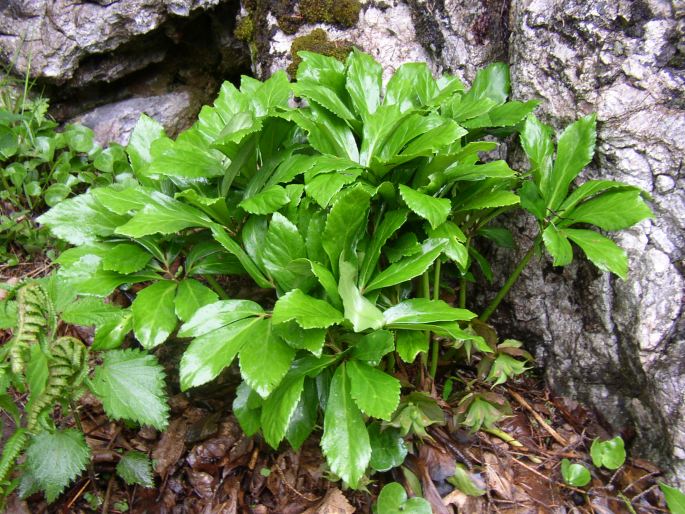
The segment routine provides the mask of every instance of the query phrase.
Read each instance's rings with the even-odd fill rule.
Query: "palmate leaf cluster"
[[[152,350],[172,337],[188,341],[178,369],[183,391],[207,383],[237,362],[242,379],[232,407],[246,434],[260,433],[274,449],[284,440],[298,448],[317,426],[323,426],[321,445],[331,471],[353,488],[362,487],[365,473],[397,466],[408,452],[402,438],[411,432],[424,437],[427,425],[442,422],[438,405],[427,395],[415,392],[402,398],[402,385],[393,372],[396,361],[412,364],[432,348],[436,359],[442,343],[479,359],[491,353],[484,379],[494,384],[524,371],[527,355],[515,345],[492,346],[472,326],[477,313],[440,301],[441,267],[466,284],[474,278],[474,262],[487,277],[493,272],[474,244],[483,237],[507,246],[512,237],[492,220],[522,206],[538,219],[544,244],[560,265],[571,261],[563,241],[576,243],[599,267],[624,275],[625,254],[609,240],[594,231],[570,226],[577,223],[609,230],[627,226],[650,215],[639,190],[623,185],[580,186],[568,195],[572,181],[591,158],[595,137],[593,116],[572,124],[559,138],[556,153],[550,132],[532,116],[536,102],[509,101],[508,67],[495,63],[480,72],[469,89],[452,75],[435,79],[426,64],[406,63],[383,85],[381,66],[368,55],[354,51],[345,63],[305,51],[293,85],[282,71],[263,82],[243,76],[239,89],[226,82],[213,106],[203,107],[196,124],[172,140],[155,120],[142,116],[126,149],[132,172],[117,175],[115,182],[59,203],[38,220],[73,247],[59,255],[56,279],[78,293],[80,299],[65,311],[72,321],[96,326],[93,350],[111,350],[90,383],[112,417],[131,419],[142,409],[155,420],[136,420],[159,425],[166,412],[150,410],[143,397],[133,400],[128,388],[146,387],[155,398],[161,396],[152,374],[139,373],[130,381],[136,362],[148,370],[143,353],[117,349],[131,331],[145,350]],[[517,173],[503,160],[483,160],[482,155],[498,146],[484,136],[507,136],[522,128],[522,143],[532,163],[530,173]],[[234,274],[248,277],[256,287],[272,291],[272,301],[228,298],[217,280]],[[106,306],[99,299],[138,283],[130,308]],[[615,208],[629,197],[631,209]]]

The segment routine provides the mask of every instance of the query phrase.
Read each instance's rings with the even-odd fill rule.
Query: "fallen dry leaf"
[[[187,429],[187,423],[185,419],[181,418],[177,418],[172,420],[166,432],[164,432],[156,448],[153,450],[152,457],[155,463],[155,470],[160,476],[164,477],[167,473],[170,467],[178,461],[184,453],[185,447],[185,437]]]
[[[329,489],[322,501],[316,506],[306,510],[303,514],[352,514],[355,512],[355,508],[349,503],[347,499],[338,488]]]

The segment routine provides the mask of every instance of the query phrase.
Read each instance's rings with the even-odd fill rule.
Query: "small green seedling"
[[[595,439],[592,444],[590,451],[593,463],[597,467],[604,467],[613,470],[620,468],[625,463],[626,457],[624,442],[620,436],[618,436],[607,441],[602,441]]]
[[[589,470],[584,466],[582,464],[572,463],[567,459],[563,459],[561,463],[561,471],[564,481],[569,485],[577,487],[585,487],[591,480],[591,476]]]
[[[379,495],[377,503],[374,508],[375,514],[395,514],[399,512],[403,512],[409,514],[431,514],[432,510],[430,504],[423,498],[418,497],[408,498],[406,492],[400,483],[394,482],[384,486]]]

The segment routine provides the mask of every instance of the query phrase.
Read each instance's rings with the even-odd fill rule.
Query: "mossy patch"
[[[242,41],[249,42],[252,40],[254,33],[254,22],[251,15],[249,15],[244,17],[239,20],[234,31],[234,35],[237,39]]]
[[[358,0],[300,0],[299,4],[300,12],[304,20],[308,23],[317,23],[321,22],[338,24],[345,27],[349,27],[353,26],[357,23],[361,6]]]
[[[327,34],[324,30],[319,28],[314,30],[308,34],[294,39],[291,46],[292,63],[288,66],[287,71],[291,77],[295,77],[297,69],[302,60],[297,54],[300,51],[309,51],[318,53],[335,58],[341,61],[345,60],[347,56],[355,46],[350,41],[342,40],[329,40]]]

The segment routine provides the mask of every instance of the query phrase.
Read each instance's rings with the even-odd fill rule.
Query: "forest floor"
[[[546,388],[538,369],[495,389],[491,392],[505,397],[512,407],[512,415],[499,424],[500,434],[486,432],[468,433],[450,424],[428,427],[428,438],[414,441],[403,467],[371,476],[365,491],[344,490],[341,483],[330,481],[316,435],[296,451],[284,445],[275,452],[259,436],[245,437],[230,409],[240,375],[231,369],[212,384],[182,395],[176,382],[169,382],[171,414],[170,424],[164,433],[145,427],[141,429],[107,419],[98,400],[87,392],[79,402],[78,414],[93,455],[93,466],[50,506],[39,493],[23,501],[15,496],[10,498],[7,513],[177,513],[334,514],[369,513],[384,483],[398,482],[430,502],[434,514],[469,513],[586,513],[591,514],[668,512],[656,481],[662,476],[658,467],[644,460],[630,459],[616,471],[594,469],[588,450],[595,437],[610,438],[593,413],[567,399],[555,396]],[[153,457],[156,489],[127,486],[114,472],[120,451],[139,450]],[[592,482],[582,489],[565,484],[559,468],[563,458],[592,468]],[[486,494],[479,496],[468,496],[445,480],[453,474],[456,463],[464,464]],[[35,262],[29,266],[0,270],[3,279],[40,276],[48,271],[49,264]],[[173,378],[180,351],[167,344],[158,356]],[[441,377],[457,374],[468,379],[470,371],[441,366]],[[93,333],[69,326],[70,333],[88,342]],[[57,423],[66,428],[77,423],[68,413]],[[438,400],[443,385],[439,379],[431,390]],[[439,400],[449,420],[454,406]],[[11,335],[0,330],[0,344]],[[12,427],[4,420],[5,431]]]

